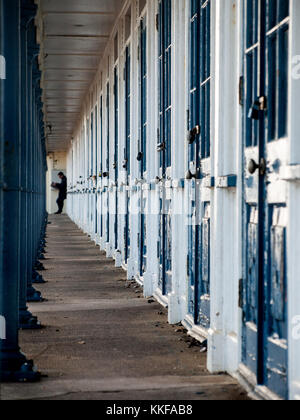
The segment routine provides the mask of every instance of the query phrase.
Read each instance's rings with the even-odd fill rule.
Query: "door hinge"
[[[159,31],[159,14],[156,14],[156,30]]]
[[[189,131],[190,123],[190,111],[188,108],[186,112],[187,120],[187,131]]]
[[[244,305],[244,283],[243,279],[240,279],[239,282],[239,301],[238,305],[240,309],[243,309]]]
[[[189,257],[189,253],[187,256],[187,276],[189,276],[190,272],[190,268]]]
[[[239,103],[242,107],[244,104],[244,76],[241,76],[239,82]]]

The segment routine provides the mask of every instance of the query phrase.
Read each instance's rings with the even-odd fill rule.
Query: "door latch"
[[[193,144],[196,139],[196,136],[200,134],[200,127],[201,126],[197,125],[187,133],[187,140],[190,145]]]
[[[200,171],[198,168],[194,174],[190,171],[192,170],[188,170],[186,174],[186,180],[192,180],[194,177],[194,179],[198,179],[198,176]]]
[[[266,173],[267,166],[266,161],[263,157],[260,162],[260,164],[258,164],[252,159],[249,161],[248,170],[251,175],[255,174],[256,170],[260,169],[259,170],[260,175],[265,175]]]

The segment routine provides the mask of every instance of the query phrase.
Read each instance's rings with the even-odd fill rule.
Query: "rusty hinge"
[[[189,257],[189,253],[187,256],[187,276],[189,276],[190,272],[190,266]]]
[[[238,305],[240,309],[243,309],[244,305],[244,283],[243,279],[240,279],[239,282],[239,303]]]
[[[244,104],[244,76],[240,76],[239,85],[239,103],[242,107]]]

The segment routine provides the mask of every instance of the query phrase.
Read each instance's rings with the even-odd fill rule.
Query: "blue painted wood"
[[[31,28],[31,23],[35,16],[37,8],[31,1],[24,1],[21,6],[21,58],[22,62],[21,73],[21,91],[26,94],[22,95],[21,109],[24,111],[21,114],[21,179],[22,187],[24,191],[30,190],[29,185],[28,163],[29,161],[30,139],[28,131],[29,100],[29,95],[27,94],[29,73],[28,67],[28,32]],[[21,220],[24,222],[20,224],[20,244],[22,251],[20,254],[20,288],[19,311],[19,320],[20,328],[25,329],[33,329],[41,327],[36,317],[33,317],[29,311],[27,305],[27,284],[28,280],[32,283],[32,267],[28,257],[30,255],[29,242],[31,227],[29,223],[29,204],[31,200],[29,194],[23,193],[21,196]]]
[[[192,0],[190,12],[190,42],[189,101],[189,114],[188,129],[192,130],[198,127],[193,142],[189,146],[188,167],[198,180],[201,176],[201,159],[210,158],[210,41],[210,1]],[[194,179],[189,182],[189,206],[188,251],[189,314],[193,317],[195,324],[199,324],[206,328],[210,326],[210,203],[202,201],[198,182]]]
[[[140,93],[140,107],[139,130],[140,137],[139,146],[139,150],[142,157],[140,161],[140,174],[141,178],[144,178],[147,168],[147,30],[145,22],[145,18],[143,18],[140,25],[139,62]],[[139,240],[139,268],[140,276],[143,276],[146,271],[147,250],[146,231],[146,218],[145,209],[146,201],[143,197],[143,191],[140,191],[140,201]]]
[[[246,209],[245,228],[246,235],[245,256],[245,278],[243,304],[243,349],[242,353],[243,363],[256,374],[258,383],[267,386],[274,392],[284,398],[288,398],[287,377],[287,313],[286,226],[278,224],[286,218],[280,216],[286,209],[285,203],[269,202],[268,189],[271,187],[269,177],[274,168],[268,168],[267,173],[245,178],[245,189],[246,193],[245,204]],[[244,0],[245,10],[245,43],[244,47],[245,61],[245,116],[244,120],[245,140],[245,155],[250,148],[257,147],[257,160],[268,159],[267,145],[287,135],[288,62],[289,21],[285,20],[289,13],[289,1],[272,0]],[[260,114],[259,120],[248,119],[248,111],[258,96],[267,96],[267,111]],[[252,190],[251,199],[246,196]],[[280,150],[278,150],[278,158],[280,161]]]
[[[127,171],[127,181],[128,183],[131,171],[131,164],[130,160],[131,150],[131,103],[130,105],[131,97],[131,64],[130,45],[126,46],[125,61],[125,66],[124,70],[125,86],[125,135],[126,141],[124,155],[124,167]],[[130,255],[130,221],[129,217],[130,199],[130,195],[127,191],[126,204],[126,209],[124,229],[125,255],[125,264],[127,264],[128,259]]]
[[[103,97],[101,94],[100,99],[100,174],[103,180],[104,151],[103,142]],[[100,225],[100,235],[102,239],[104,235],[104,218],[103,199],[101,196],[101,204]]]
[[[90,118],[90,176],[90,182],[89,180],[91,193],[90,196],[90,220],[91,232],[94,233],[95,229],[95,212],[94,214],[95,204],[94,206],[95,197],[93,189],[93,183],[92,178],[94,174],[94,113],[92,110]]]
[[[131,64],[130,45],[126,47],[125,70],[124,68],[125,78],[125,114],[126,118],[125,125],[125,135],[126,139],[125,154],[125,169],[127,169],[127,174],[129,178],[131,171],[130,157],[131,149],[131,90]]]
[[[141,176],[143,176],[147,169],[147,150],[146,146],[147,136],[147,29],[143,18],[140,27],[140,56],[139,60],[140,72],[140,91],[141,99],[140,104],[141,108],[140,119],[140,135],[141,139],[140,144],[140,150],[142,154],[141,167]]]
[[[114,125],[115,129],[114,138],[114,176],[116,185],[115,198],[115,249],[118,249],[118,216],[119,218],[118,211],[118,192],[117,185],[118,187],[119,167],[119,145],[118,147],[119,141],[119,96],[118,98],[119,92],[119,88],[118,69],[119,68],[115,67],[114,72]]]
[[[97,105],[95,106],[94,115],[95,137],[95,169],[93,175],[96,176],[94,188],[94,192],[95,196],[94,202],[95,206],[94,205],[95,223],[95,234],[97,235],[99,231],[99,223],[98,202],[98,194],[96,188],[97,188],[98,172],[99,167],[98,166],[98,114],[98,107]]]
[[[161,0],[159,4],[158,26],[159,32],[159,60],[158,58],[159,69],[159,145],[158,149],[160,154],[160,176],[165,179],[166,178],[167,168],[171,167],[171,113],[172,109],[171,86],[171,73],[172,31],[171,32],[172,20],[172,0]],[[172,288],[172,269],[171,246],[172,242],[171,229],[171,201],[166,199],[164,188],[161,192],[160,207],[159,240],[158,248],[160,263],[159,287],[164,295],[168,294]]]
[[[30,219],[35,222],[29,226],[33,228],[29,235],[28,264],[32,273],[33,265],[36,261],[38,246],[41,239],[41,230],[45,213],[43,194],[45,190],[44,180],[40,180],[45,174],[45,150],[41,137],[41,104],[40,99],[41,91],[35,83],[38,77],[35,73],[33,79],[29,76],[28,89],[31,93],[30,100],[26,106],[22,100],[21,95],[26,94],[27,84],[21,77],[21,70],[25,68],[26,62],[21,65],[25,50],[21,48],[21,2],[18,0],[0,1],[0,54],[6,58],[6,81],[0,81],[1,87],[0,95],[1,99],[0,124],[1,143],[0,150],[1,161],[0,212],[1,216],[0,271],[0,313],[6,324],[6,337],[0,337],[0,381],[31,381],[39,379],[40,375],[33,371],[32,362],[28,362],[25,357],[20,351],[18,343],[19,311],[19,300],[20,276],[27,274],[21,271],[24,267],[20,265],[20,226],[26,222],[26,214],[22,211],[23,201],[20,193],[24,185],[21,176],[23,171],[21,166],[28,163],[27,169],[34,186],[32,195],[28,190],[22,192],[29,195],[33,204],[30,208]],[[32,135],[29,140],[29,149],[23,143],[27,139],[22,130],[20,114],[22,110],[33,125]],[[21,162],[27,152],[32,152],[32,159]],[[27,105],[29,113],[25,113]]]
[[[106,90],[106,171],[109,175],[110,177],[110,85],[111,84],[107,83]],[[106,214],[106,242],[109,243],[110,239],[110,208],[109,195],[107,192]]]

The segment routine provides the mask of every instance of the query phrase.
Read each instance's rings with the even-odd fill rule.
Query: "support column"
[[[20,351],[18,340],[19,312],[19,283],[20,251],[19,247],[20,223],[20,161],[21,135],[20,126],[21,104],[20,97],[21,93],[20,74],[20,0],[2,1],[1,5],[2,13],[1,38],[3,42],[3,54],[6,58],[7,70],[6,79],[1,92],[3,108],[3,128],[1,132],[1,143],[4,143],[3,160],[3,198],[1,211],[3,226],[3,237],[2,268],[0,280],[0,315],[5,318],[6,328],[6,337],[0,337],[0,381],[34,381],[39,379],[40,375],[33,367],[33,363],[28,361]]]
[[[27,95],[21,95],[21,106],[22,110],[21,117],[21,134],[22,142],[20,152],[21,156],[20,161],[21,165],[20,170],[21,200],[20,207],[20,217],[22,222],[20,225],[20,233],[19,237],[20,241],[20,291],[19,314],[19,323],[20,329],[34,329],[41,328],[41,324],[38,322],[37,318],[32,315],[27,306],[27,290],[28,254],[27,240],[28,230],[27,222],[28,204],[28,144],[30,140],[27,135],[28,113],[28,100]],[[36,13],[36,5],[30,0],[22,2],[21,15],[21,91],[26,93],[28,72],[27,71],[27,38],[28,24],[34,17]]]
[[[223,185],[222,180],[231,177],[241,180],[242,162],[238,165],[239,160],[240,118],[240,107],[238,97],[239,78],[240,74],[239,38],[239,15],[240,11],[236,0],[218,0],[212,3],[212,72],[214,82],[212,86],[212,98],[213,120],[211,124],[211,136],[213,140],[213,174],[215,178],[215,188],[213,192],[211,230],[212,234],[211,255],[211,322],[208,339],[208,370],[213,373],[225,371],[229,373],[236,373],[239,363],[241,346],[239,324],[241,317],[241,313],[238,307],[239,280],[241,276],[241,261],[239,257],[239,241],[241,229],[241,187],[239,183],[237,186]]]
[[[35,170],[36,160],[37,160],[35,151],[37,138],[36,129],[36,116],[35,109],[36,105],[35,100],[35,83],[38,76],[35,62],[39,53],[39,49],[36,43],[36,35],[33,21],[28,29],[28,63],[27,61],[28,69],[27,87],[28,91],[28,136],[30,140],[29,142],[28,159],[28,192],[30,190],[28,208],[28,217],[27,228],[29,233],[28,238],[28,260],[27,283],[27,302],[41,302],[43,299],[40,292],[36,290],[32,285],[34,279],[33,270],[35,264],[37,248],[36,239],[36,220],[37,222],[35,211],[36,200],[35,193],[35,181],[36,175]]]

